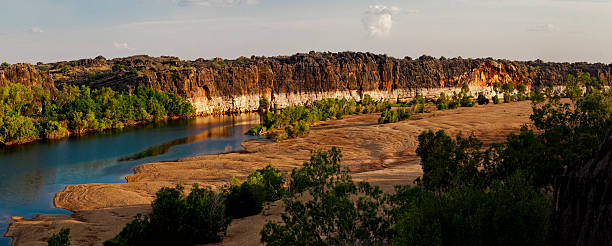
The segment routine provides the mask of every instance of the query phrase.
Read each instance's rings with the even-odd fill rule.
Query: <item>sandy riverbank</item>
[[[503,141],[508,133],[518,131],[521,125],[528,123],[531,111],[530,102],[518,102],[509,104],[490,105],[446,111],[415,117],[411,120],[392,124],[377,125],[378,114],[348,116],[343,119],[324,122],[315,126],[307,137],[277,142],[266,140],[252,140],[243,143],[245,152],[201,156],[183,159],[173,162],[149,163],[137,167],[134,174],[127,177],[128,183],[72,185],[56,195],[54,201],[57,207],[75,211],[73,215],[41,215],[31,220],[19,220],[11,225],[6,235],[14,238],[13,245],[46,245],[46,238],[63,227],[70,227],[73,245],[98,245],[117,234],[121,229],[135,214],[148,212],[155,192],[162,186],[172,186],[179,182],[185,184],[198,183],[216,188],[226,183],[231,176],[246,177],[252,170],[271,164],[282,170],[287,171],[299,166],[309,158],[311,150],[328,149],[332,146],[343,147],[343,163],[353,171],[355,180],[367,180],[381,186],[384,190],[390,190],[393,185],[410,183],[422,173],[415,152],[418,134],[425,129],[443,129],[452,134],[460,132],[473,133],[486,143]],[[259,245],[259,231],[266,220],[276,219],[282,210],[281,203],[272,204],[267,216],[261,215],[235,220],[230,227],[223,245]]]

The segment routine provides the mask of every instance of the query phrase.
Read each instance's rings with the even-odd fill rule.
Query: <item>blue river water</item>
[[[66,185],[93,183],[112,183],[125,182],[125,177],[133,173],[133,168],[144,163],[171,160],[198,155],[222,153],[242,149],[240,143],[250,138],[244,134],[249,128],[258,123],[259,117],[255,113],[230,116],[204,117],[186,120],[176,120],[89,136],[71,138],[57,141],[43,141],[15,147],[0,148],[0,233],[4,234],[13,215],[30,218],[38,214],[71,214],[66,210],[55,208],[53,204],[53,198],[56,193],[63,190]],[[10,245],[10,238],[0,237],[0,246]]]

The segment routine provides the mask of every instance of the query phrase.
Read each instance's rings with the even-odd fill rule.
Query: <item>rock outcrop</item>
[[[4,86],[9,82],[23,84],[29,86],[41,86],[44,88],[55,90],[54,80],[48,71],[41,71],[35,66],[28,64],[23,63],[19,64],[4,66],[0,66],[0,86]]]
[[[495,82],[522,83],[535,87],[550,84],[559,85],[567,74],[589,73],[609,83],[612,79],[612,65],[580,63],[545,63],[541,61],[522,62],[488,59],[446,59],[442,60],[425,55],[417,59],[406,58],[400,59],[368,53],[345,52],[341,53],[325,53],[311,52],[307,54],[297,54],[292,56],[239,58],[235,60],[226,60],[218,58],[212,60],[198,59],[194,61],[183,61],[175,57],[162,57],[136,56],[107,60],[103,57],[67,62],[36,65],[42,73],[49,73],[59,88],[64,84],[85,84],[95,87],[108,87],[129,92],[139,85],[175,93],[190,100],[200,114],[256,110],[261,96],[269,98],[273,106],[280,108],[292,105],[300,105],[324,98],[353,98],[358,100],[366,93],[379,100],[410,100],[417,92],[429,97],[436,97],[442,92],[451,93],[467,82],[474,92],[494,93],[490,86]]]
[[[550,240],[551,245],[570,246],[605,245],[612,245],[612,130],[591,159],[579,161],[567,169],[564,175],[560,177],[555,189],[551,222]]]

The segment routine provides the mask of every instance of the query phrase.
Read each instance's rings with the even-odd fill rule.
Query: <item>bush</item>
[[[286,131],[289,137],[293,138],[302,137],[309,134],[310,132],[309,124],[302,120],[296,123],[292,126],[286,128]]]
[[[62,228],[57,234],[53,234],[50,238],[47,239],[48,246],[70,246],[70,229],[68,228]]]
[[[448,109],[449,101],[450,100],[449,98],[445,93],[441,92],[439,97],[436,101],[436,105],[438,110],[443,110]]]
[[[242,183],[238,180],[234,178],[230,187],[226,192],[226,215],[232,218],[240,218],[258,214],[263,210],[263,199],[265,195],[262,184],[251,184],[247,182]]]
[[[6,67],[10,66],[10,64],[6,62],[3,62],[0,66],[1,67]]]
[[[512,101],[511,96],[512,98],[511,94],[507,93],[505,93],[503,94],[504,102],[504,103],[508,103]]]
[[[258,125],[249,129],[246,134],[249,135],[256,136],[261,135],[266,131],[266,127],[262,125]]]
[[[479,93],[478,98],[477,96],[477,101],[479,105],[485,105],[489,103],[489,99],[488,99],[483,95],[485,94]]]
[[[68,129],[60,124],[59,122],[55,121],[49,121],[46,126],[45,129],[45,138],[50,139],[60,139],[68,136],[69,134]]]
[[[393,241],[393,245],[546,245],[544,241],[547,227],[547,213],[550,202],[548,198],[529,186],[524,186],[525,178],[518,173],[507,183],[498,182],[492,185],[490,189],[486,191],[470,188],[454,189],[446,193],[437,194],[420,188],[399,187],[394,196],[394,200],[400,200],[404,206],[400,206],[395,212],[398,220],[394,227],[397,236]]]
[[[130,223],[114,238],[104,242],[104,246],[123,245],[189,245],[219,242],[224,236],[231,219],[226,216],[224,196],[208,189],[202,189],[195,183],[189,195],[185,196],[183,187],[179,185],[174,188],[162,188],[156,194],[156,198],[152,204],[152,214],[148,217],[138,216]]]
[[[270,107],[270,103],[268,99],[264,96],[263,95],[260,99],[259,104],[259,111],[264,111],[262,112],[268,111],[268,110]]]
[[[262,185],[265,193],[264,201],[275,201],[281,198],[285,191],[284,186],[285,182],[285,178],[282,172],[271,165],[269,165],[264,168],[256,170],[251,173],[247,179],[247,182],[254,184],[258,184]]]
[[[408,109],[400,108],[397,110],[387,110],[382,113],[378,120],[378,124],[394,123],[405,120],[410,118],[410,112]]]
[[[492,97],[492,100],[494,104],[499,104],[500,101],[498,95],[496,95]]]
[[[425,189],[439,191],[444,191],[456,186],[468,186],[477,185],[482,186],[482,171],[478,170],[484,160],[480,150],[482,143],[473,136],[465,138],[459,133],[454,140],[442,130],[435,132],[429,130],[421,133],[418,137],[418,145],[416,152],[421,159],[421,164],[423,171],[423,175],[415,180],[415,183],[422,185]]]
[[[254,128],[247,134],[252,134],[258,130],[262,129],[266,129],[273,133],[278,129],[283,129],[287,132],[287,137],[297,137],[309,134],[309,125],[316,122],[334,119],[340,119],[346,115],[362,113],[380,112],[390,108],[389,104],[385,102],[375,102],[367,93],[360,102],[346,100],[328,99],[317,101],[308,106],[295,106],[283,108],[279,113],[267,112],[262,116],[262,120],[261,127]],[[280,140],[284,138],[276,138]],[[268,136],[274,138],[274,136]]]
[[[374,187],[364,182],[355,184],[348,173],[348,169],[342,169],[340,165],[341,151],[333,146],[330,151],[323,151],[313,154],[309,162],[304,163],[302,168],[293,170],[290,180],[292,191],[283,201],[286,210],[281,216],[283,222],[267,222],[261,232],[261,242],[270,245],[349,245],[358,242],[364,245],[381,245],[389,238],[390,230],[389,220],[384,213],[384,196],[378,187]]]

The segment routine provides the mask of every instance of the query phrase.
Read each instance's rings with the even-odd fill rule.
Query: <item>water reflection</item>
[[[256,113],[236,116],[208,117],[159,123],[151,126],[123,130],[95,136],[88,136],[57,141],[40,142],[11,148],[0,148],[0,231],[5,231],[10,216],[32,217],[38,213],[69,213],[53,207],[53,196],[69,184],[125,182],[124,177],[132,173],[134,167],[143,163],[177,159],[196,155],[220,153],[241,148],[240,143],[250,137],[243,134],[253,125],[257,124],[259,119]],[[0,245],[10,245],[9,239],[1,238]]]

